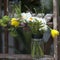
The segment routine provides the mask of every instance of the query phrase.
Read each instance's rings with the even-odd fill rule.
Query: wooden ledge
[[[31,55],[25,54],[26,55],[22,54],[12,54],[14,55],[6,54],[0,54],[0,58],[13,59],[17,59],[28,60],[32,60],[32,59]],[[51,56],[45,55],[47,56],[45,56],[39,60],[48,60],[46,59],[50,60],[54,60],[55,59]]]
[[[22,54],[11,54],[13,55],[7,54],[0,54],[0,58],[5,58],[14,59],[18,58],[19,59],[32,59],[31,55],[25,54],[26,55]]]

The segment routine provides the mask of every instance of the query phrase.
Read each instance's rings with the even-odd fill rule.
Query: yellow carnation
[[[53,38],[59,35],[59,31],[58,31],[54,29],[51,30],[51,35]]]

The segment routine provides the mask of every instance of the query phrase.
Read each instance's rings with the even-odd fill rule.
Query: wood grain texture
[[[33,60],[31,56],[31,55],[24,54],[26,55],[21,54],[17,55],[19,54],[14,55],[4,54],[0,54],[0,58],[11,59],[15,59],[19,60],[17,59],[22,60]],[[55,59],[51,56],[48,56],[48,55],[44,57],[39,59],[40,60],[53,60]]]

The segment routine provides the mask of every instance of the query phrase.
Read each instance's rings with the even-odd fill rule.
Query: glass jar
[[[31,55],[33,59],[39,59],[43,57],[44,55],[44,43],[43,39],[37,38],[32,38],[31,49]]]

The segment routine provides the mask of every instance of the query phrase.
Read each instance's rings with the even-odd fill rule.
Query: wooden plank
[[[16,54],[12,55],[6,54],[0,54],[0,58],[6,58],[11,59],[15,59],[28,60],[32,60],[32,59],[31,55],[25,54],[26,55],[22,54]],[[55,59],[51,56],[47,56],[49,55],[46,56],[42,58],[39,59],[41,60],[53,60]]]
[[[1,11],[2,3],[1,5],[2,1],[3,0],[0,0],[0,17],[1,19],[1,15],[2,9]]]
[[[31,55],[25,54],[26,55],[22,54],[19,54],[21,55],[17,54],[12,55],[6,54],[0,54],[0,58],[5,58],[16,59],[16,58],[21,59],[32,59]]]
[[[4,15],[8,15],[8,0],[4,0]]]
[[[53,16],[54,14],[53,21],[53,28],[56,29],[57,29],[57,19],[58,13],[57,10],[58,12],[57,8],[58,10],[57,6],[58,8],[57,4],[57,0],[53,0]],[[58,57],[57,53],[58,55],[57,50],[57,38],[58,37],[54,38],[54,56],[55,60],[59,59],[58,58]]]
[[[5,28],[4,31],[4,37],[5,43],[4,41],[5,45],[5,49],[4,49],[6,54],[7,52],[8,54],[8,28]]]
[[[5,53],[8,53],[8,30],[9,29],[5,28],[4,33],[5,45]],[[4,15],[8,15],[8,0],[4,0]]]

